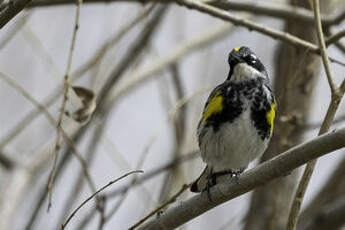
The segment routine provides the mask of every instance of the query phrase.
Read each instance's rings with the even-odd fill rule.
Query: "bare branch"
[[[218,184],[210,189],[210,194],[212,198],[212,202],[208,199],[208,195],[204,193],[196,195],[175,207],[167,210],[156,219],[152,219],[141,227],[140,229],[144,230],[162,229],[163,226],[168,229],[172,229],[177,227],[213,208],[225,202],[241,195],[249,191],[274,179],[287,175],[289,172],[311,160],[341,148],[345,147],[345,127],[336,131],[331,132],[315,138],[309,141],[295,147],[277,156],[272,159],[261,164],[256,167],[241,174],[238,180],[229,180],[226,176],[227,182],[225,183]]]
[[[328,46],[331,44],[332,44],[338,41],[343,37],[345,36],[345,30],[342,30],[328,37],[325,41],[325,45]]]
[[[90,196],[85,200],[76,208],[62,225],[61,228],[61,230],[65,229],[65,228],[70,221],[73,217],[79,210],[81,208],[90,200],[94,197],[99,193],[101,192],[108,187],[122,179],[132,174],[137,173],[143,173],[143,171],[141,170],[134,170],[136,171],[132,171],[112,181],[111,181],[106,185],[102,187]]]
[[[130,183],[113,191],[110,192],[105,196],[110,197],[114,197],[119,195],[131,188],[132,188],[154,177],[159,175],[164,172],[184,162],[186,162],[196,158],[199,154],[199,151],[196,150],[189,153],[185,154],[178,158],[160,166],[155,169],[153,169],[146,173],[141,177],[138,178],[134,184]]]
[[[334,79],[331,72],[328,58],[326,48],[324,37],[323,33],[322,28],[320,17],[320,13],[319,0],[313,0],[313,8],[315,16],[315,21],[317,33],[317,37],[318,37],[321,55],[323,62],[325,70],[329,85],[332,94],[336,93],[336,87],[334,83]]]
[[[72,64],[73,56],[76,40],[77,32],[79,27],[80,7],[81,9],[82,0],[77,0],[77,7],[76,11],[74,28],[70,47],[69,52],[66,70],[64,78],[64,91],[62,104],[60,114],[57,123],[57,133],[56,142],[54,150],[54,158],[53,165],[48,181],[47,194],[48,192],[48,206],[47,210],[49,211],[50,208],[52,203],[52,189],[55,177],[56,172],[57,162],[61,145],[60,141],[61,135],[61,129],[59,128],[62,124],[62,120],[65,113],[66,106],[68,98],[68,93],[70,86],[70,73]]]

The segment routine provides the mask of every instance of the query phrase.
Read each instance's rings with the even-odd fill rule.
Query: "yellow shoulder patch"
[[[233,49],[237,52],[240,50],[241,46],[237,47]]]
[[[222,95],[220,90],[218,90],[209,101],[207,105],[203,114],[203,119],[206,120],[211,116],[214,114],[220,113],[223,109],[223,101],[224,99]]]
[[[266,117],[267,121],[270,126],[270,132],[272,135],[274,125],[275,111],[276,106],[276,102],[275,101],[271,104],[270,109],[266,114]]]

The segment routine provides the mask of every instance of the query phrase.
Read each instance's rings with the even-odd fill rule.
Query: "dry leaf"
[[[66,113],[66,115],[70,117],[76,121],[83,124],[87,123],[90,119],[96,107],[96,99],[95,95],[92,90],[83,87],[77,86],[72,86],[68,96],[68,103]]]

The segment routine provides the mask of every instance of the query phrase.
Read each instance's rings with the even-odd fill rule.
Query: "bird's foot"
[[[241,173],[246,169],[244,168],[238,168],[240,169],[231,170],[231,177],[234,177],[235,182],[238,184],[239,184],[239,177]]]
[[[206,190],[209,201],[212,202],[212,198],[210,192],[210,188],[214,186],[215,184],[216,186],[217,180],[217,175],[216,175],[212,173],[210,173],[207,177],[207,184],[205,190]]]
[[[226,175],[230,175],[238,184],[239,175],[246,169],[244,168],[239,168],[241,169],[231,170],[226,170],[218,172],[213,173],[211,170],[211,172],[207,177],[207,184],[205,189],[203,190],[207,192],[207,193],[209,201],[212,202],[212,198],[210,192],[210,188],[216,185],[217,183],[217,178]]]

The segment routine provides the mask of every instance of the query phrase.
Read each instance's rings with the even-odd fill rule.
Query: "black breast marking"
[[[259,135],[262,140],[269,138],[271,134],[270,131],[271,126],[270,125],[267,121],[267,117],[266,116],[267,112],[271,109],[271,102],[273,101],[273,97],[269,100],[268,101],[267,96],[264,90],[263,85],[261,85],[261,86],[257,88],[256,92],[252,101],[251,112],[251,117],[253,121]]]
[[[222,94],[224,98],[223,103],[223,109],[220,113],[212,115],[207,119],[206,126],[211,126],[216,133],[219,129],[221,124],[228,122],[232,122],[243,112],[244,106],[243,99],[243,94],[244,84],[240,83],[235,83],[227,81],[222,84],[218,86],[215,90],[221,90]]]

